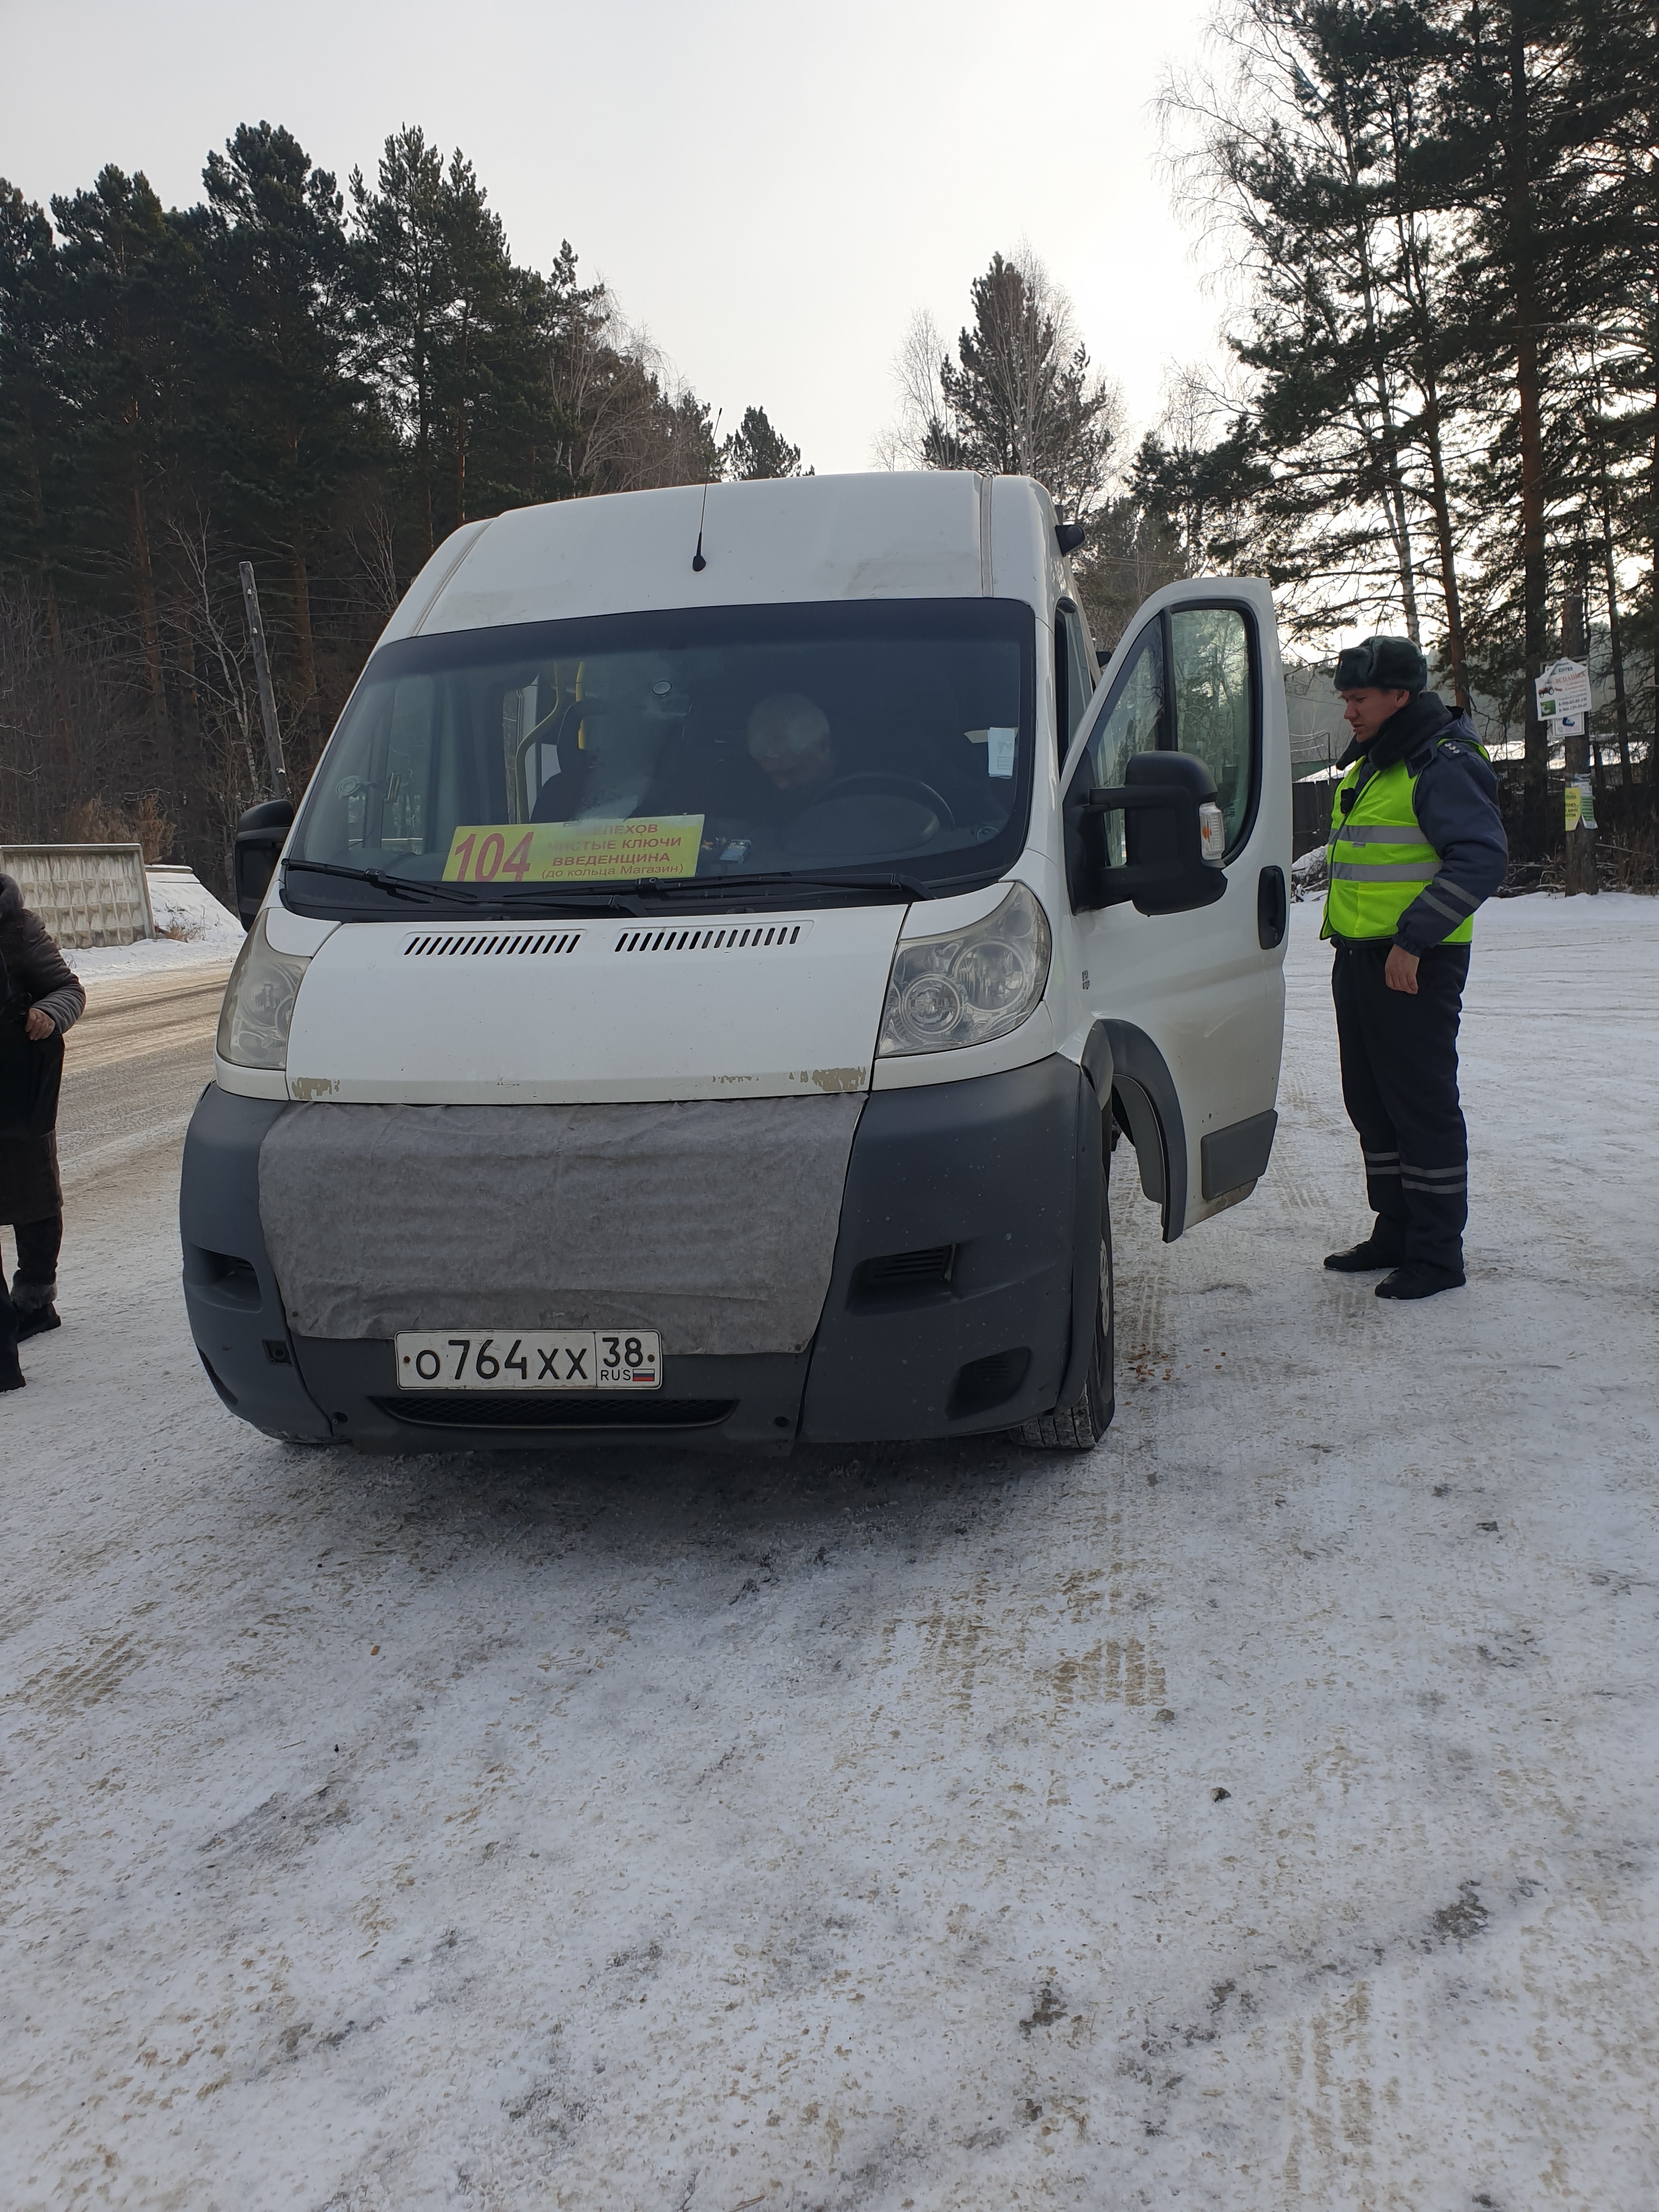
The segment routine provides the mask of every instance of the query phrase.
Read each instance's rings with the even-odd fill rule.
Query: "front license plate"
[[[660,1387],[662,1359],[659,1334],[577,1330],[511,1333],[404,1333],[395,1337],[398,1387],[409,1390],[548,1391],[655,1389]]]

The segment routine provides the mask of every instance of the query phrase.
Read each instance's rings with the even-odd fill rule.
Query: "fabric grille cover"
[[[666,1355],[796,1352],[812,1339],[829,1285],[848,1157],[864,1101],[861,1093],[727,1102],[524,1106],[291,1103],[265,1134],[259,1158],[260,1219],[292,1328],[301,1337],[386,1339],[405,1330],[623,1327],[659,1330]]]

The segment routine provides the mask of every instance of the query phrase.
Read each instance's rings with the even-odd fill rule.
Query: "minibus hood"
[[[895,944],[908,908],[899,902],[792,913],[640,920],[611,917],[525,922],[418,921],[349,924],[335,929],[307,966],[295,1003],[288,1051],[288,1088],[294,1099],[416,1103],[578,1103],[788,1096],[867,1090]]]

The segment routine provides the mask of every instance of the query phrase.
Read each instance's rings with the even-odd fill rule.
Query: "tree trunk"
[[[1525,676],[1525,748],[1522,785],[1522,834],[1528,857],[1542,860],[1548,842],[1548,732],[1538,715],[1534,680],[1543,670],[1547,625],[1547,582],[1540,384],[1534,281],[1535,240],[1529,168],[1531,115],[1524,23],[1518,4],[1511,11],[1509,42],[1509,142],[1505,151],[1508,173],[1505,246],[1516,325],[1517,412],[1522,463],[1521,503]]]
[[[26,390],[20,406],[21,447],[30,514],[40,547],[38,571],[44,601],[52,672],[52,730],[56,769],[52,802],[54,814],[66,805],[73,786],[73,738],[60,615],[46,551],[48,525],[32,415]]]
[[[431,397],[428,382],[428,358],[424,324],[417,327],[416,345],[417,461],[419,478],[419,506],[425,532],[428,556],[436,548],[432,489]]]
[[[1395,521],[1394,535],[1398,556],[1406,625],[1408,636],[1414,644],[1420,644],[1420,624],[1405,487],[1395,439],[1389,435],[1388,465]]]
[[[1577,827],[1564,830],[1564,887],[1568,896],[1598,892],[1596,833],[1581,820]],[[1567,658],[1589,662],[1585,599],[1582,592],[1574,592],[1564,599],[1561,624],[1563,653]],[[1564,746],[1565,775],[1571,782],[1583,779],[1590,769],[1590,743],[1587,723],[1585,733],[1566,737]]]
[[[167,734],[164,671],[140,458],[133,453],[131,485],[135,589],[149,696],[149,715],[153,755],[153,770],[158,776],[164,773]]]
[[[1360,279],[1365,333],[1381,426],[1381,457],[1384,491],[1383,506],[1395,555],[1407,633],[1413,643],[1420,643],[1420,629],[1405,481],[1400,459],[1400,434],[1386,344],[1380,325],[1377,307],[1378,285],[1364,209],[1364,197],[1353,118],[1345,101],[1337,109],[1347,182],[1354,206],[1353,240]]]
[[[321,730],[309,596],[308,568],[303,540],[296,539],[291,551],[291,580],[301,695],[299,715],[304,753],[302,771],[297,783],[301,790],[321,751]]]
[[[191,595],[186,586],[179,591],[171,620],[177,644],[173,660],[178,692],[181,745],[177,799],[182,818],[179,835],[180,856],[205,882],[212,883],[218,873],[218,833],[206,800],[210,781],[205,737],[202,723],[196,656],[197,644]]]
[[[455,443],[453,479],[453,526],[459,527],[465,520],[465,481],[467,458],[468,425],[466,388],[470,366],[470,319],[464,313],[460,323],[459,366],[455,404]]]
[[[1455,704],[1462,711],[1470,703],[1467,660],[1448,486],[1440,428],[1438,394],[1431,377],[1426,382],[1424,434],[1431,466],[1431,499],[1447,627],[1447,653]]]
[[[1622,788],[1628,793],[1633,782],[1629,746],[1629,715],[1615,559],[1610,519],[1605,516],[1602,544],[1604,587],[1607,599],[1610,650],[1614,691],[1615,728],[1620,760]]]

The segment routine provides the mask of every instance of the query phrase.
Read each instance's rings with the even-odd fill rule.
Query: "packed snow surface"
[[[1118,1152],[1119,1417],[1086,1458],[1029,1455],[1002,1441],[722,1461],[661,1450],[376,1461],[266,1442],[222,1409],[197,1366],[177,1288],[174,1124],[144,1152],[73,1158],[61,1334],[25,1346],[27,1391],[3,1401],[4,1743],[0,2197],[9,2208],[717,2208],[1329,2207],[1632,2212],[1659,2201],[1656,1368],[1659,902],[1508,901],[1480,916],[1464,1039],[1474,1158],[1469,1287],[1419,1305],[1389,1305],[1318,1261],[1364,1227],[1357,1147],[1342,1115],[1317,906],[1293,910],[1282,1133],[1256,1196],[1165,1249]]]

